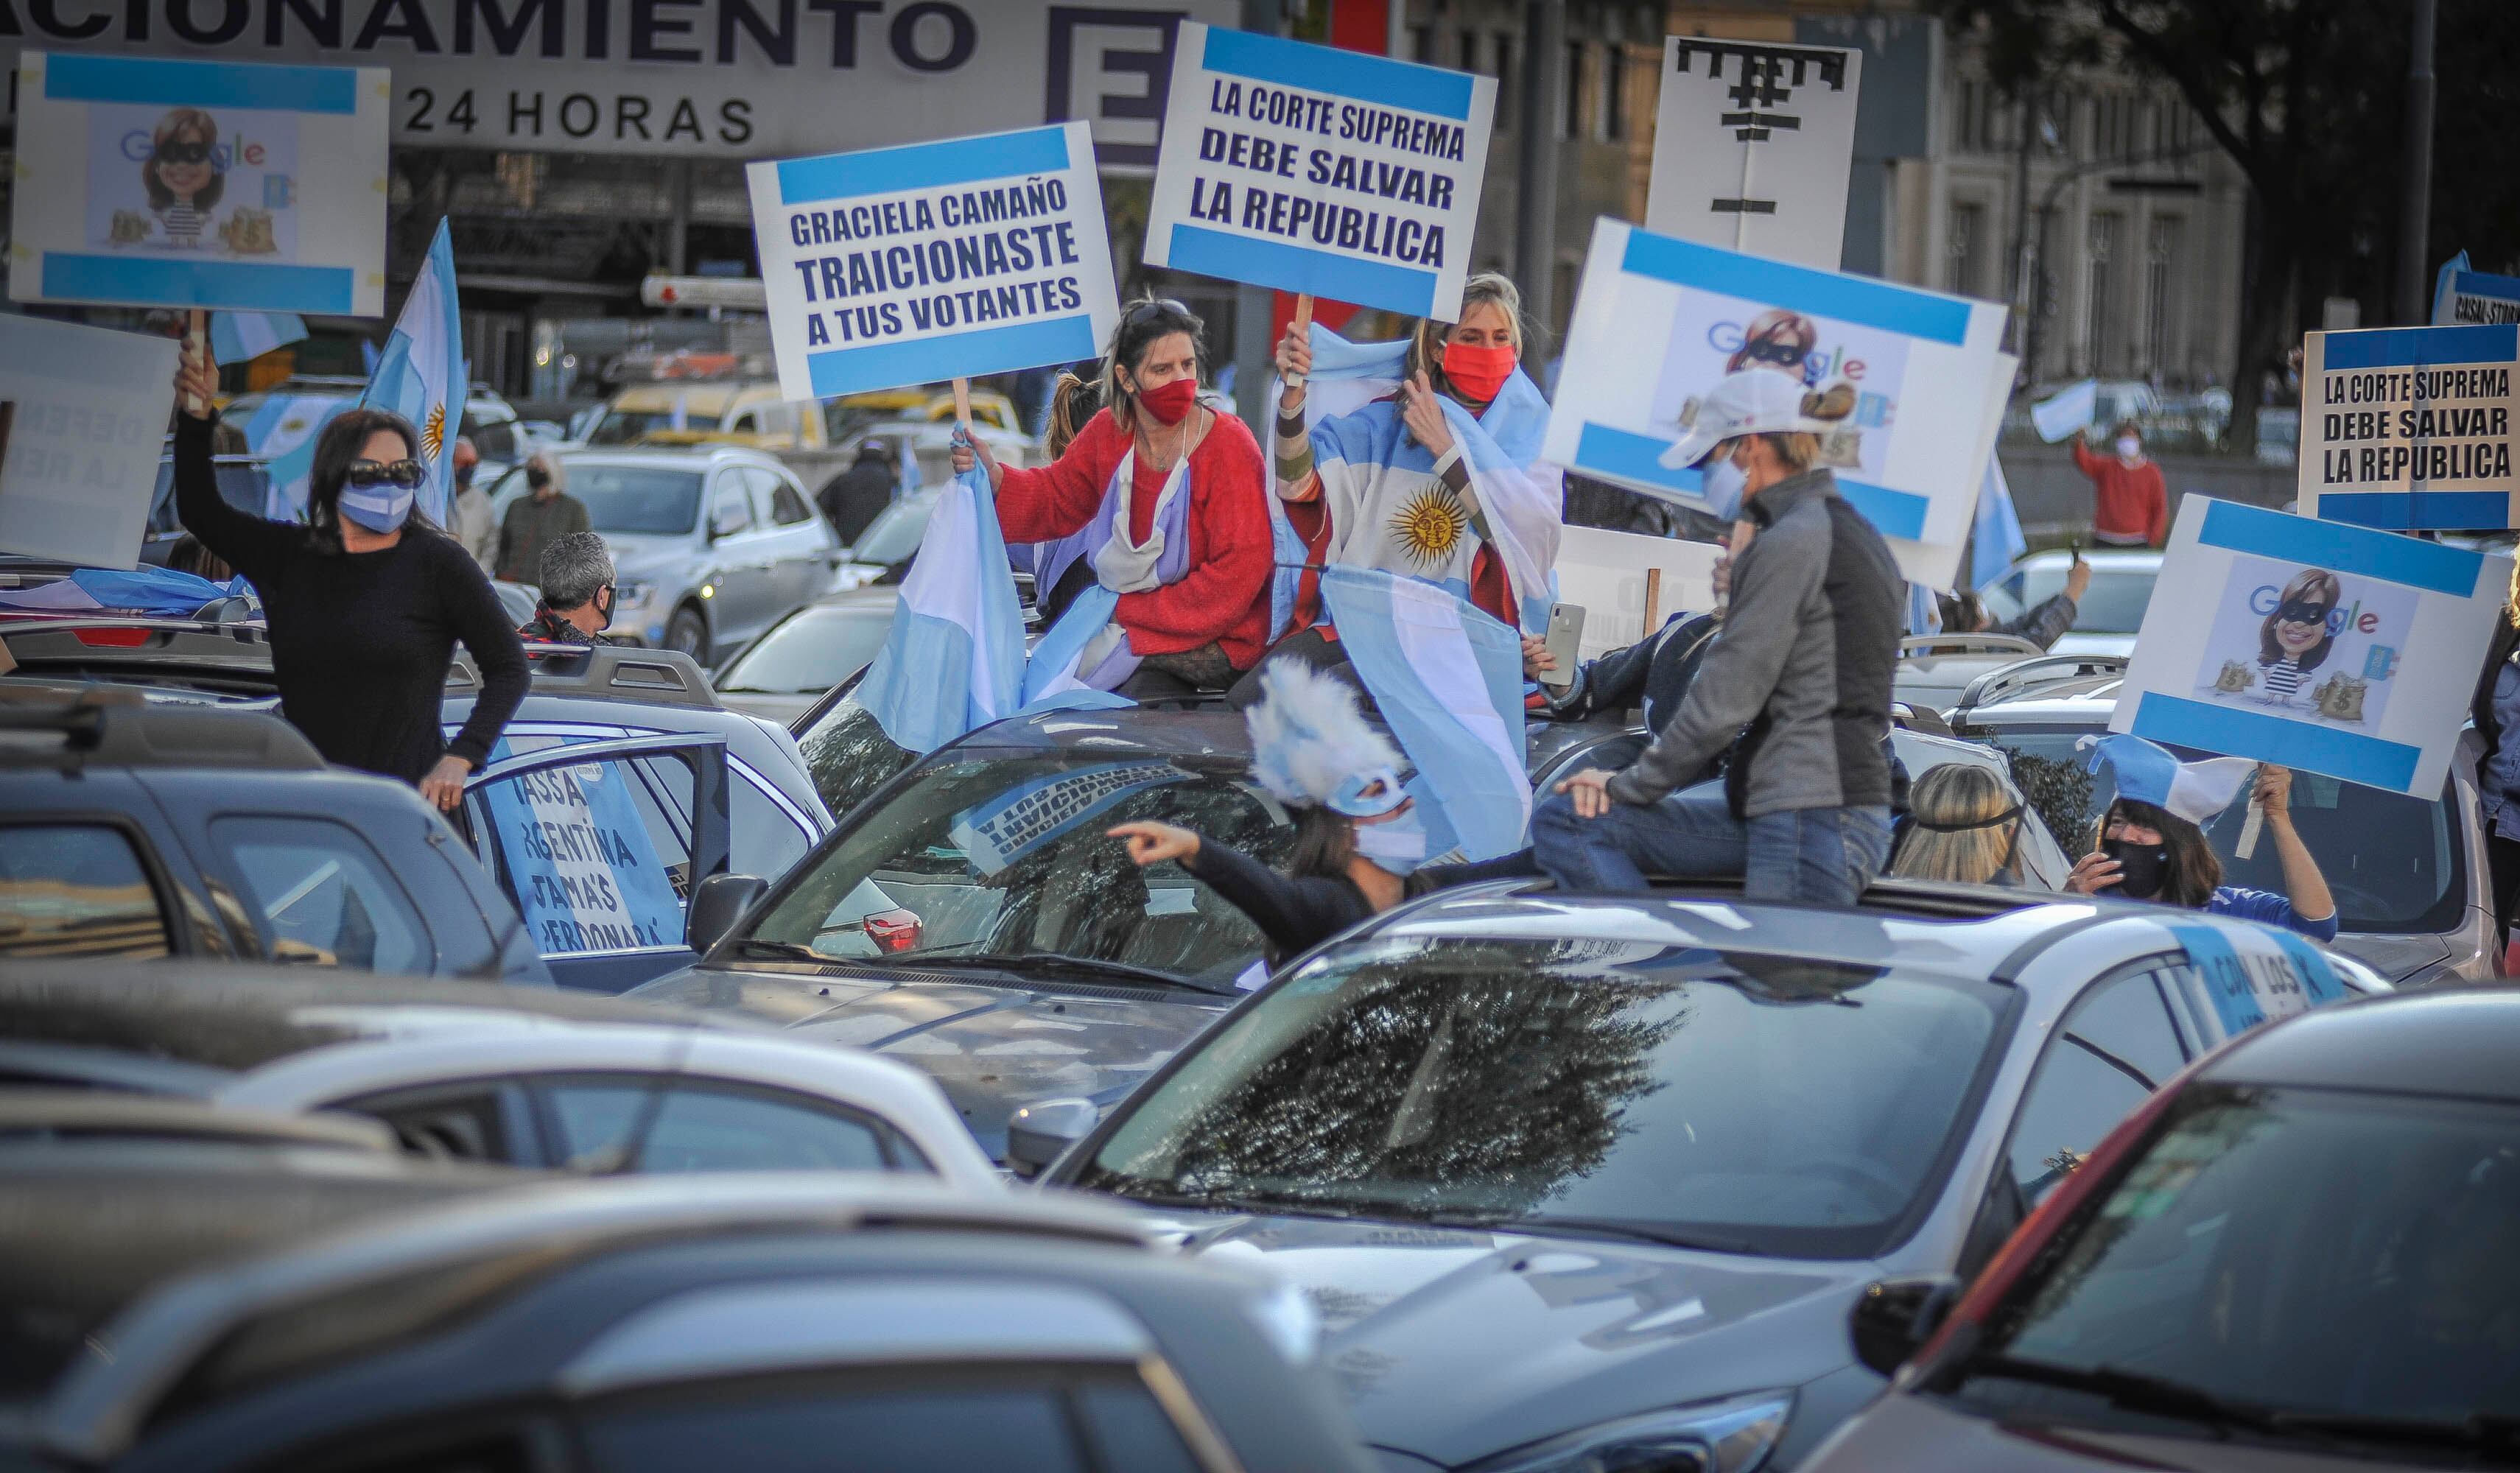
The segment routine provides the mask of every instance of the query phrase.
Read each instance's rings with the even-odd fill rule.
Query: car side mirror
[[[698,955],[704,955],[737,926],[743,915],[767,890],[767,882],[759,876],[727,873],[708,876],[693,892],[686,913],[685,944]]]
[[[1887,1377],[1918,1351],[1933,1334],[1958,1297],[1961,1281],[1950,1275],[1918,1275],[1883,1279],[1868,1285],[1850,1310],[1849,1327],[1857,1359],[1868,1367]]]
[[[1064,1097],[1038,1101],[1016,1109],[1010,1122],[1005,1165],[1017,1177],[1029,1179],[1038,1176],[1072,1145],[1090,1133],[1099,1121],[1101,1110],[1093,1101],[1080,1097]]]

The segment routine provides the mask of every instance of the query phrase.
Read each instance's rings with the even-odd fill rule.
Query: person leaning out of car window
[[[2515,568],[2513,581],[2496,626],[2471,708],[2475,729],[2486,749],[2479,770],[2480,800],[2485,825],[2490,876],[2497,917],[2504,944],[2508,944],[2516,913],[2520,913],[2520,665],[2513,656],[2520,648],[2520,568]]]
[[[2141,737],[2119,734],[2096,739],[2093,767],[2105,759],[2115,774],[2118,793],[2101,819],[2097,848],[2077,863],[2065,882],[2067,891],[2151,901],[2282,926],[2320,942],[2334,941],[2339,929],[2336,907],[2322,873],[2293,826],[2288,805],[2293,774],[2287,768],[2222,757],[2183,765],[2166,749]],[[2274,844],[2286,888],[2282,895],[2222,884],[2222,866],[2200,826],[2222,812],[2253,771],[2257,779],[2254,801],[2262,812],[2266,836]]]
[[[1938,596],[1942,631],[1950,633],[1987,633],[2022,639],[2047,650],[2073,625],[2092,577],[2092,568],[2076,549],[2061,591],[2011,620],[1998,621],[1975,591]]]
[[[281,712],[328,761],[412,782],[441,811],[459,804],[466,775],[480,768],[529,685],[521,645],[487,578],[459,543],[416,509],[416,494],[428,477],[414,428],[398,415],[366,407],[345,411],[320,431],[310,470],[306,524],[272,521],[236,510],[218,494],[211,455],[217,370],[205,346],[189,346],[178,372],[173,479],[179,516],[202,546],[248,579],[263,601]],[[478,666],[483,686],[470,716],[451,743],[443,738],[440,714],[447,671],[459,640]]]
[[[530,494],[511,503],[500,527],[494,576],[507,582],[530,583],[538,576],[543,551],[559,538],[592,529],[585,505],[566,494],[566,467],[558,458],[537,453],[525,462],[523,470]]]
[[[1909,813],[1887,872],[1893,877],[1987,885],[2019,886],[2018,854],[2022,808],[1993,770],[1956,762],[1932,768],[1911,788]]]
[[[527,643],[575,646],[627,644],[625,640],[606,634],[617,603],[614,564],[602,535],[589,531],[562,536],[544,550],[539,568],[540,601],[534,618],[517,632]]]

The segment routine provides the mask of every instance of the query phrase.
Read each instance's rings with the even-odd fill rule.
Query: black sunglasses
[[[417,489],[426,479],[426,469],[418,460],[405,459],[389,463],[363,460],[351,463],[345,474],[345,484],[362,488],[372,487],[382,483],[390,483],[402,489]]]
[[[2280,603],[2273,614],[2277,621],[2301,624],[2323,624],[2332,610],[2332,605],[2300,600],[2292,600]]]
[[[154,145],[153,156],[157,161],[184,164],[196,164],[208,161],[212,155],[212,146],[206,143],[170,141]]]
[[[1156,298],[1138,303],[1124,318],[1124,322],[1135,322],[1144,317],[1155,317],[1166,311],[1188,316],[1192,316],[1189,308],[1181,300],[1170,298]]]

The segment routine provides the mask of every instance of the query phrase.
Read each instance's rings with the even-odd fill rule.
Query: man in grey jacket
[[[1741,874],[1748,898],[1850,905],[1885,863],[1890,837],[1891,777],[1885,742],[1906,585],[1878,532],[1838,494],[1829,471],[1818,467],[1817,402],[1789,376],[1752,368],[1727,377],[1706,398],[1690,433],[1665,460],[1691,465],[1710,450],[1731,458],[1745,475],[1745,513],[1758,530],[1730,569],[1731,606],[1678,710],[1634,764],[1618,774],[1587,769],[1557,783],[1531,823],[1538,863],[1564,887],[1595,891],[1643,891],[1648,871],[1686,878]],[[1674,790],[1729,746],[1735,747],[1723,785]]]

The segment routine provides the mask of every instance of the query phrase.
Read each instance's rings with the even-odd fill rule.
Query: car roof
[[[600,466],[644,469],[697,470],[725,461],[781,469],[783,464],[771,453],[725,441],[706,440],[685,445],[646,446],[570,449],[555,452],[570,466]]]
[[[727,709],[696,662],[686,653],[628,646],[528,646],[529,697],[596,699],[713,711]],[[467,651],[454,657],[443,693],[448,698],[473,698],[480,692],[479,670]]]
[[[2199,1078],[2218,1084],[2316,1088],[2457,1096],[2520,1102],[2520,991],[2501,988],[2452,988],[2396,995],[2316,1011],[2251,1035],[2208,1065]]]
[[[206,1140],[392,1152],[398,1148],[394,1134],[380,1122],[354,1116],[326,1113],[309,1114],[188,1098],[78,1089],[21,1089],[0,1091],[0,1140],[72,1142],[100,1139]]]
[[[77,686],[17,681],[0,684],[0,729],[12,738],[0,744],[0,767],[46,767],[72,773],[89,764],[125,768],[246,769],[267,771],[320,771],[327,765],[302,735],[276,715],[202,704],[148,702],[134,690],[102,685]]]
[[[2114,709],[2123,680],[2123,671],[2102,671],[2085,675],[2067,675],[2052,680],[2033,681],[2014,689],[1999,689],[1991,698],[1954,708],[1955,721],[1968,724],[2040,725],[2078,728],[2104,727]]]
[[[2158,571],[2164,557],[2161,549],[2086,547],[2081,550],[2081,558],[2097,571]],[[2016,559],[2002,576],[2008,576],[2011,572],[2034,567],[2044,568],[2069,564],[2075,553],[2069,549],[2048,549],[2027,555]]]
[[[333,1043],[449,1029],[620,1022],[758,1032],[761,1026],[731,1013],[700,1012],[536,986],[429,980],[344,970],[322,971],[229,962],[25,961],[0,969],[0,1042],[66,1045],[239,1071]]]

